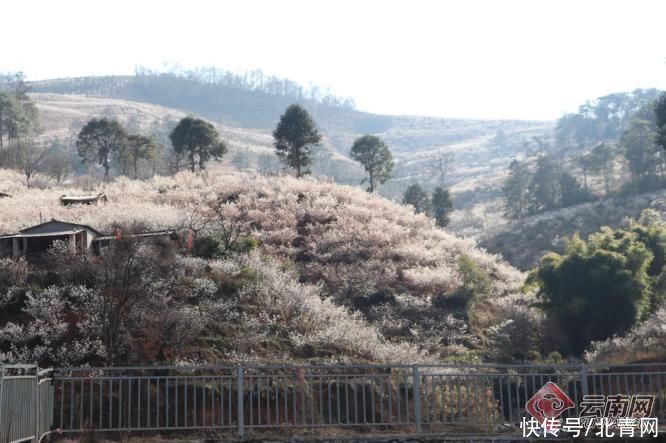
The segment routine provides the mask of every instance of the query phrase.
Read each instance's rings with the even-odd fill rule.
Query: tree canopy
[[[658,134],[658,137],[657,141],[662,148],[666,150],[666,93],[661,93],[655,103],[654,111],[655,115]]]
[[[217,160],[225,154],[227,149],[225,144],[219,139],[219,135],[213,125],[201,119],[190,117],[184,117],[173,130],[169,136],[175,151],[178,155],[187,155],[190,166],[190,170],[194,172],[198,161],[199,169],[203,170],[207,161],[212,157]]]
[[[311,151],[313,147],[319,144],[321,140],[321,136],[312,118],[306,110],[299,105],[293,104],[286,109],[285,113],[281,116],[276,128],[273,132],[274,142],[276,153],[282,162],[296,170],[296,175],[300,178],[301,176],[310,172],[308,167],[312,162]]]
[[[616,230],[606,227],[596,234],[592,234],[586,242],[575,236],[570,240],[564,255],[551,253],[544,256],[539,267],[532,273],[531,280],[538,283],[542,305],[551,323],[551,339],[557,351],[567,354],[580,355],[592,341],[603,340],[618,334],[623,334],[663,304],[664,295],[659,283],[664,277],[663,268],[666,246],[666,229],[661,222],[633,223],[629,228]]]
[[[450,221],[449,215],[452,209],[453,205],[449,190],[438,186],[433,192],[431,200],[433,214],[437,226],[444,227],[448,225]]]
[[[133,176],[136,180],[138,177],[138,164],[140,160],[150,160],[155,158],[157,147],[153,138],[142,135],[129,135],[127,138],[127,143],[122,155],[124,162],[131,166],[133,170]]]
[[[368,192],[374,192],[377,183],[382,184],[386,182],[390,177],[394,165],[392,155],[388,147],[382,139],[376,136],[370,135],[365,135],[355,140],[351,150],[351,157],[355,160],[362,164],[369,176],[360,183],[369,182]]]
[[[555,159],[551,154],[541,154],[536,161],[536,165],[533,172],[527,161],[514,160],[509,167],[509,175],[503,184],[502,191],[506,215],[511,218],[517,219],[541,213],[563,207],[567,207],[589,201],[592,197],[588,190],[582,187],[575,177],[565,170]],[[587,172],[591,167],[587,162],[592,163],[591,156],[587,155],[576,159],[577,162],[582,162]]]
[[[119,152],[124,149],[127,139],[127,135],[124,129],[118,121],[106,118],[90,120],[80,131],[76,143],[78,153],[82,158],[84,162],[96,162],[104,167],[105,177],[108,181],[110,167],[111,167],[109,160],[111,155]]]
[[[429,213],[431,209],[431,202],[428,193],[418,184],[411,184],[405,191],[403,196],[402,203],[410,205],[414,207],[416,213]]]
[[[631,92],[614,93],[587,102],[579,107],[578,112],[567,114],[558,120],[555,132],[555,137],[558,145],[562,147],[579,146],[617,139],[626,128],[632,116],[644,106],[654,100],[659,92],[655,89],[637,89]]]

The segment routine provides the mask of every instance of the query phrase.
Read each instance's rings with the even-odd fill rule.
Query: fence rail
[[[646,394],[656,396],[652,416],[663,421],[666,417],[666,363],[627,366],[571,365],[540,366],[518,365],[410,365],[322,366],[237,366],[86,368],[64,368],[41,370],[35,365],[0,366],[0,443],[16,443],[30,440],[39,441],[53,430],[64,433],[107,432],[206,431],[232,433],[241,437],[262,431],[286,433],[308,431],[322,435],[368,434],[379,433],[405,434],[432,433],[451,435],[479,435],[518,434],[522,418],[528,416],[524,405],[546,382],[554,382],[572,399],[575,407],[567,414],[578,417],[584,395]]]
[[[322,433],[330,429],[346,429],[361,433],[383,432],[474,433],[493,434],[518,431],[521,418],[527,416],[525,404],[547,381],[555,382],[576,404],[571,416],[579,415],[579,405],[584,395],[646,394],[655,395],[654,416],[665,419],[666,364],[644,365],[609,367],[587,365],[537,366],[518,365],[416,366],[395,365],[381,366],[286,366],[111,368],[61,368],[54,371],[54,426],[63,432],[112,431],[216,430],[236,433],[241,436],[254,431],[306,429]]]

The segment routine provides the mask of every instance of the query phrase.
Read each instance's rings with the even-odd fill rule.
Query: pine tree
[[[428,214],[431,209],[431,202],[428,193],[418,184],[411,184],[406,190],[403,196],[402,203],[410,205],[414,207],[416,213],[424,213]]]
[[[84,163],[98,161],[96,162],[104,167],[105,175],[105,179],[108,180],[110,167],[110,156],[116,154],[123,150],[127,142],[127,134],[119,122],[105,118],[91,120],[80,130],[76,144],[78,153],[82,158]]]
[[[560,186],[560,167],[550,155],[541,155],[537,161],[536,169],[532,177],[529,188],[530,200],[530,213],[539,213],[555,209],[559,207],[561,195]]]
[[[657,142],[661,147],[661,148],[666,150],[666,93],[661,93],[655,103],[654,112],[656,121],[657,131],[658,131]]]
[[[634,118],[620,140],[620,145],[623,149],[628,164],[634,184],[642,188],[650,189],[654,187],[657,174],[657,165],[656,159],[657,155],[656,134],[653,125],[649,121],[642,119]]]
[[[448,225],[450,221],[449,215],[452,209],[453,205],[449,190],[437,187],[432,195],[432,210],[437,226],[444,227]]]
[[[195,171],[198,158],[199,169],[203,170],[207,161],[212,157],[218,160],[225,154],[227,149],[225,144],[219,138],[219,134],[212,124],[200,119],[189,117],[184,117],[173,130],[169,136],[175,151],[177,155],[186,154],[189,161],[191,173]]]
[[[559,179],[560,197],[560,207],[567,207],[583,203],[589,200],[590,198],[589,194],[586,189],[582,188],[574,176],[567,172],[562,172]]]
[[[357,139],[354,143],[351,149],[351,157],[363,165],[368,175],[361,183],[368,181],[369,185],[368,192],[373,193],[377,183],[382,184],[390,178],[393,167],[393,157],[387,145],[379,137],[371,135],[366,135]]]
[[[321,136],[313,120],[306,110],[298,105],[294,104],[289,106],[283,115],[281,116],[277,126],[273,133],[275,149],[278,156],[285,164],[297,170],[295,175],[299,178],[304,175],[310,173],[308,167],[312,162],[311,152],[312,148],[321,142]]]
[[[526,164],[517,160],[513,160],[509,167],[509,175],[502,188],[502,193],[504,198],[505,208],[505,212],[508,217],[514,219],[525,217],[528,213],[529,182],[530,184],[531,174]]]
[[[611,180],[613,168],[613,163],[616,150],[612,145],[605,143],[601,143],[593,148],[591,152],[592,160],[592,172],[601,172],[603,176],[604,182],[605,195],[609,196],[611,188]]]

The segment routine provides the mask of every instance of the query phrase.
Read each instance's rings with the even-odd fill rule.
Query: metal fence
[[[65,433],[90,431],[133,431],[204,430],[232,432],[242,436],[252,432],[309,430],[318,434],[371,433],[441,433],[455,435],[469,433],[489,435],[518,432],[521,419],[526,416],[525,404],[547,381],[555,382],[577,404],[570,416],[579,415],[579,405],[584,395],[647,394],[656,396],[653,416],[665,419],[666,364],[643,364],[631,366],[608,367],[585,365],[529,366],[512,365],[326,366],[287,366],[107,368],[61,368],[54,371],[54,427]]]
[[[54,391],[49,369],[40,371],[36,365],[0,365],[0,443],[13,443],[32,440],[40,440],[49,433],[53,420],[53,405]]]

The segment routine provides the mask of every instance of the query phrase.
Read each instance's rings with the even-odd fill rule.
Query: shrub
[[[624,364],[640,362],[663,362],[666,357],[666,314],[666,308],[662,308],[656,312],[645,322],[635,327],[623,337],[613,337],[605,340],[592,343],[585,355],[586,360],[593,363],[612,364]]]
[[[462,282],[461,286],[455,291],[443,300],[440,299],[440,303],[444,302],[443,304],[450,309],[458,310],[462,313],[467,313],[475,300],[479,300],[484,298],[491,293],[491,281],[487,273],[482,269],[467,255],[461,255],[458,259],[458,270],[460,274]]]
[[[192,254],[196,257],[211,259],[217,257],[220,253],[220,241],[213,237],[209,236],[205,236],[201,237],[197,237],[193,242],[192,247]]]
[[[260,246],[261,242],[254,236],[249,235],[240,238],[238,242],[238,246],[236,248],[239,252],[248,253],[256,249]]]
[[[597,234],[591,235],[587,244],[575,236],[570,242],[565,256],[552,253],[545,255],[532,277],[540,286],[539,292],[544,310],[562,335],[562,339],[556,349],[564,354],[580,355],[592,340],[603,340],[616,334],[623,334],[649,313],[650,288],[647,270],[654,256],[633,232],[605,228]]]
[[[8,286],[19,286],[25,284],[30,273],[30,266],[23,257],[15,259],[9,258],[0,258],[0,290],[4,284],[8,284]]]

